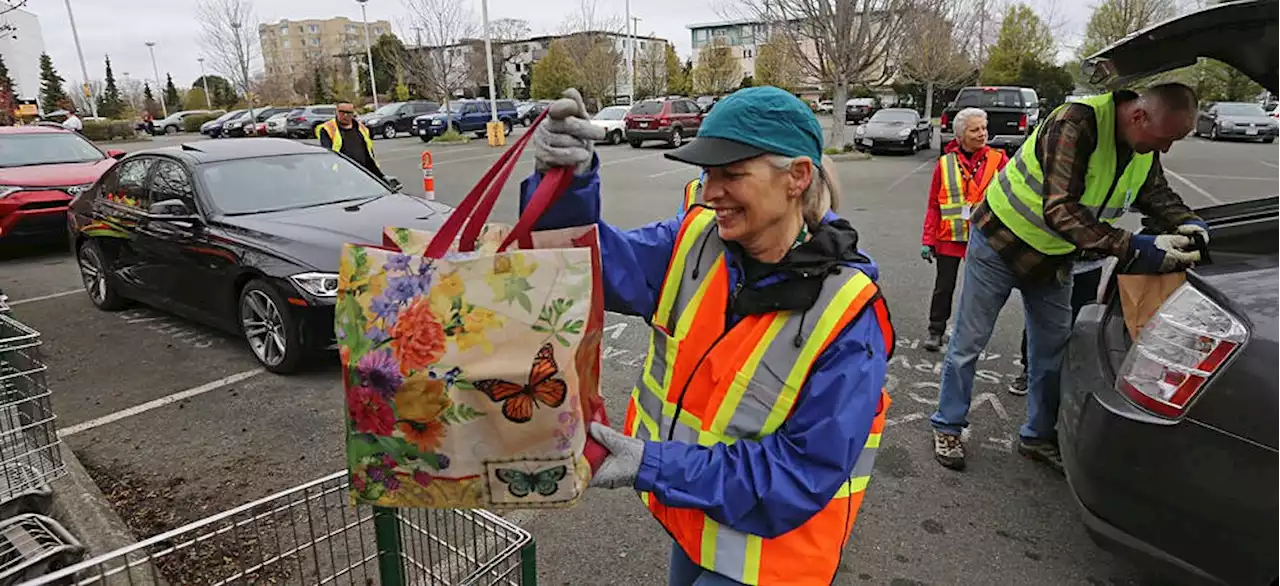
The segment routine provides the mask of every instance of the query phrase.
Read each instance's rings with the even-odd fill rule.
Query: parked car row
[[[1198,115],[1194,131],[1195,136],[1207,137],[1215,141],[1223,139],[1236,138],[1251,140],[1260,140],[1265,143],[1273,143],[1277,136],[1277,121],[1265,111],[1259,104],[1250,102],[1218,102],[1204,105]]]

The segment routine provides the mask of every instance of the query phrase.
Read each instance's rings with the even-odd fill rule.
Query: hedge
[[[202,124],[220,117],[223,113],[211,113],[209,114],[196,114],[185,117],[183,121],[184,132],[199,132]]]
[[[131,139],[136,137],[133,121],[125,120],[109,120],[107,121],[84,121],[82,132],[85,137],[95,141],[102,141],[118,139]]]

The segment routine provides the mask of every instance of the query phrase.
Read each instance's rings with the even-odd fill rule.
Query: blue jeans
[[[1015,287],[1021,289],[1028,339],[1028,374],[1027,419],[1020,429],[1022,439],[1051,441],[1056,439],[1056,426],[1060,396],[1060,374],[1064,351],[1071,331],[1071,282],[1046,284],[1032,287],[1020,286],[1006,263],[989,244],[980,230],[971,230],[966,254],[963,285],[953,333],[948,346],[942,369],[938,410],[930,418],[935,430],[956,436],[968,425],[967,416],[971,401],[977,360],[989,341],[1000,311]]]
[[[670,557],[668,586],[742,586],[742,583],[703,568],[696,564],[689,558],[678,544],[673,543]]]

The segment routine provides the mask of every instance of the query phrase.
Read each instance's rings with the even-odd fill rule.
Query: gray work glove
[[[576,174],[583,174],[591,168],[594,152],[594,143],[605,138],[605,129],[591,124],[580,94],[576,89],[569,88],[562,93],[564,97],[549,104],[547,116],[536,129],[532,140],[534,144],[535,164],[538,171],[544,172],[553,167],[573,167]]]
[[[607,449],[610,453],[590,481],[590,486],[613,489],[633,486],[638,475],[644,449],[644,440],[625,436],[609,427],[592,421],[589,428],[590,435]]]

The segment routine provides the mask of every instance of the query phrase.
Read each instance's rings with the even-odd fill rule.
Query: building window
[[[279,31],[281,35],[287,35],[288,33],[289,27],[286,25],[279,27]]]
[[[639,46],[640,50],[644,50],[647,49],[647,42],[643,41],[639,41]]]
[[[743,57],[746,58],[752,58],[753,56],[753,50],[749,49],[744,49],[743,52]]]
[[[311,46],[319,46],[320,44],[320,39],[318,38],[312,38],[310,42]]]
[[[298,28],[300,34],[304,32],[304,27],[300,25]]]
[[[383,34],[383,28],[381,27],[375,27],[373,30],[375,35],[379,35],[379,36]]]
[[[291,47],[291,40],[289,39],[284,39],[282,42],[282,46],[287,49]]]
[[[309,25],[309,31],[312,33],[318,33],[319,31],[319,26],[317,25]]]
[[[727,37],[728,32],[726,29],[720,28],[721,29],[716,29],[711,32],[714,37]]]
[[[356,26],[352,24],[347,24],[349,25],[346,25],[345,29],[347,33],[353,33],[357,32],[357,28]]]

